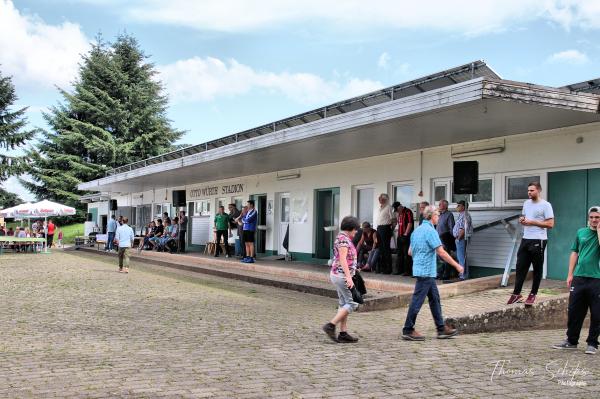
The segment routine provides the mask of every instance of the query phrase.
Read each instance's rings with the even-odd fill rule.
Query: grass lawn
[[[56,243],[58,239],[58,230],[62,230],[63,234],[63,243],[69,244],[73,244],[76,236],[82,236],[84,233],[84,223],[77,223],[68,225],[64,226],[60,226],[55,232],[54,241]],[[13,229],[22,225],[20,222],[6,222],[7,228],[13,227]],[[27,226],[27,222],[23,222],[23,226]]]

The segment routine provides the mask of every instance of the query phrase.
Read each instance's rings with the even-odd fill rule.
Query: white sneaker
[[[585,353],[586,354],[588,354],[593,355],[597,353],[597,348],[591,345],[588,345],[586,350]]]

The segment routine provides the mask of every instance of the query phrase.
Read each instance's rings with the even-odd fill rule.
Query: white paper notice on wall
[[[301,195],[292,199],[292,223],[302,224],[303,223],[307,223],[308,219],[308,203],[307,199],[305,195]]]
[[[211,241],[211,235],[212,231],[211,224],[211,218],[204,216],[197,217],[192,217],[192,232],[191,243],[194,245],[205,245],[209,241]]]

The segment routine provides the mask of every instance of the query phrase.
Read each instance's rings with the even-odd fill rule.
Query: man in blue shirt
[[[122,221],[122,225],[117,228],[115,235],[115,240],[118,245],[119,272],[124,273],[128,273],[129,269],[129,251],[133,244],[135,236],[132,228],[128,224],[128,218],[123,216]]]
[[[254,243],[255,239],[255,234],[257,226],[257,211],[255,208],[255,204],[254,200],[248,200],[247,203],[248,210],[246,214],[242,217],[243,227],[243,239],[245,244],[246,252],[246,256],[240,262],[247,263],[255,263],[255,247]]]
[[[458,331],[446,325],[442,316],[440,297],[435,280],[437,271],[436,254],[460,273],[464,270],[444,249],[439,235],[434,227],[438,222],[440,214],[435,206],[428,206],[423,210],[424,222],[412,233],[409,254],[413,259],[413,275],[417,280],[403,330],[402,338],[411,341],[422,341],[426,338],[415,330],[416,318],[426,297],[428,298],[430,308],[438,333],[437,338],[442,339],[449,338],[456,335]]]
[[[116,222],[114,214],[113,214],[108,222],[107,227],[107,233],[108,235],[107,240],[105,246],[105,251],[112,251],[114,247],[113,248],[113,243],[118,224]]]

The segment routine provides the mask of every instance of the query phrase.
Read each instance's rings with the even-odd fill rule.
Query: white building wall
[[[289,192],[293,214],[296,200],[305,199],[308,206],[308,216],[305,223],[290,221],[290,248],[291,252],[314,253],[314,210],[315,189],[340,187],[340,219],[346,215],[355,213],[354,187],[368,185],[374,188],[374,216],[378,210],[377,196],[383,192],[391,193],[391,185],[396,182],[412,182],[414,186],[413,204],[425,200],[432,202],[433,182],[437,179],[451,179],[453,160],[479,160],[479,175],[493,178],[493,202],[482,206],[474,205],[470,209],[474,216],[475,224],[497,219],[499,208],[518,211],[523,201],[506,201],[506,177],[516,175],[540,175],[543,188],[547,185],[547,172],[555,170],[578,169],[600,167],[600,158],[597,150],[600,146],[600,123],[581,126],[506,137],[504,152],[457,159],[451,157],[451,146],[447,146],[404,153],[399,153],[322,165],[291,171],[280,171],[279,174],[300,173],[300,178],[288,180],[277,180],[277,173],[271,173],[197,184],[116,196],[120,206],[134,206],[143,204],[171,202],[171,190],[186,188],[188,202],[204,199],[210,200],[213,214],[217,198],[226,197],[228,201],[240,196],[246,200],[251,194],[267,194],[267,199],[274,202],[274,212],[267,217],[267,235],[266,249],[276,251],[282,238],[277,230],[278,204],[276,200],[279,194]],[[221,194],[193,196],[193,191],[207,187],[229,185],[244,184],[243,194]],[[323,149],[323,162],[327,162],[327,149]],[[496,259],[493,265],[500,265],[502,260]],[[490,231],[486,235],[501,237]],[[423,197],[417,195],[422,190]],[[545,197],[546,189],[541,193]]]

